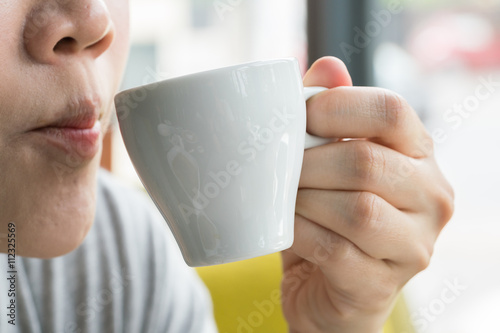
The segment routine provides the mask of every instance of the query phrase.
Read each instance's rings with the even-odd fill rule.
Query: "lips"
[[[89,129],[93,127],[99,116],[97,108],[98,107],[93,105],[89,102],[87,106],[83,108],[78,108],[72,112],[65,114],[59,119],[55,121],[46,127],[62,128],[85,129]]]
[[[101,124],[99,117],[101,106],[93,99],[81,99],[76,103],[72,103],[67,107],[65,111],[47,124],[29,131],[37,137],[43,145],[48,145],[67,155],[67,160],[76,165],[92,159],[96,155],[100,148]]]

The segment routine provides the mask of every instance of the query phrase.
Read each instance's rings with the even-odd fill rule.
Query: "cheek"
[[[113,22],[115,26],[115,48],[120,48],[125,51],[128,49],[129,37],[129,27],[130,23],[129,12],[129,4],[127,0],[108,0],[108,8],[110,12]]]
[[[23,87],[26,87],[20,83],[19,60],[21,57],[21,48],[18,34],[21,29],[24,19],[23,12],[19,5],[15,3],[5,6],[2,1],[0,4],[0,158],[1,156],[1,139],[2,135],[9,131],[9,127],[18,115],[11,111],[16,109],[22,102],[18,97],[24,92]]]
[[[113,21],[115,32],[114,40],[110,50],[109,49],[107,62],[109,67],[113,70],[113,75],[117,81],[115,89],[117,89],[121,79],[121,76],[125,67],[129,48],[129,5],[127,0],[108,0],[107,3]]]
[[[128,1],[122,0],[106,0],[106,4],[112,20],[114,28],[114,37],[113,42],[108,50],[100,57],[96,60],[97,72],[100,78],[101,88],[106,99],[106,104],[108,108],[104,117],[103,125],[106,126],[110,115],[114,110],[112,106],[113,102],[113,98],[119,88],[125,68],[129,50],[129,10]]]

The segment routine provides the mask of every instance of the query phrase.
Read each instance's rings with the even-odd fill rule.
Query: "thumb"
[[[328,88],[334,88],[340,86],[352,86],[352,79],[344,63],[339,59],[335,57],[323,57],[315,61],[304,77],[304,86],[322,86]]]

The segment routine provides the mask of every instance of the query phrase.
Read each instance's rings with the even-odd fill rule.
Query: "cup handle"
[[[306,132],[305,135],[305,150],[311,148],[312,148],[329,143],[336,140],[329,138],[324,138],[311,135]],[[316,86],[312,86],[314,87],[304,87],[304,97],[306,101],[317,94],[326,90],[328,90],[328,88]]]

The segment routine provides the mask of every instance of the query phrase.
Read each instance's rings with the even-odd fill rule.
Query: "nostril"
[[[77,42],[74,38],[70,37],[64,37],[54,46],[53,51],[56,53],[63,53],[61,54],[71,53],[75,51],[77,47]]]

